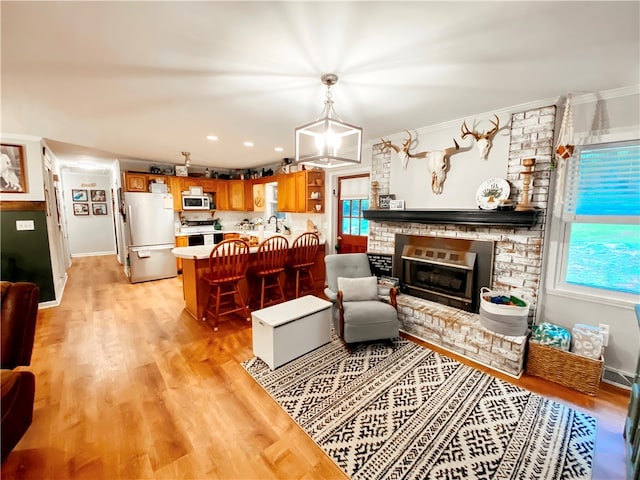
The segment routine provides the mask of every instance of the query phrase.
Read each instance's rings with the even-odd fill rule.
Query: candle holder
[[[522,163],[525,168],[523,172],[523,185],[520,202],[516,206],[515,211],[529,211],[535,208],[530,204],[529,197],[530,199],[529,191],[531,183],[531,177],[535,163],[535,158],[526,158],[522,160]]]
[[[371,197],[370,201],[369,208],[373,210],[377,210],[379,208],[378,203],[378,199],[379,183],[375,180],[371,182]]]

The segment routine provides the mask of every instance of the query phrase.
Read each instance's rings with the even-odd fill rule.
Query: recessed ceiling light
[[[242,144],[246,147],[253,147],[254,145],[254,143],[250,141],[246,141]]]
[[[276,147],[273,149],[277,152],[282,152],[284,151],[283,147],[278,147],[280,146]]]
[[[208,135],[206,138],[209,140],[213,141],[217,141],[218,139],[219,138],[215,135]]]

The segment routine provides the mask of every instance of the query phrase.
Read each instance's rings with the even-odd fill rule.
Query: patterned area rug
[[[396,339],[392,344],[363,344],[350,354],[336,338],[332,342],[273,371],[261,359],[253,358],[242,365],[351,479],[576,479],[591,478],[596,422],[594,418],[479,371],[404,339]]]

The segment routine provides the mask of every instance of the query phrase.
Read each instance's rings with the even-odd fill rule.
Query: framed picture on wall
[[[86,202],[88,201],[88,197],[87,190],[81,189],[72,189],[72,198],[73,202]]]
[[[106,202],[106,194],[105,190],[93,190],[92,188],[91,193],[91,201],[94,202]]]
[[[2,143],[0,146],[0,155],[1,159],[0,172],[0,192],[15,193],[27,193],[25,174],[25,169],[24,146]]]
[[[107,204],[105,203],[92,203],[92,211],[93,215],[107,215]]]
[[[73,211],[74,215],[89,215],[89,205],[86,203],[73,203]]]

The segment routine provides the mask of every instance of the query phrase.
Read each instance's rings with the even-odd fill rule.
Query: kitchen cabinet
[[[306,204],[304,212],[324,213],[325,177],[325,171],[305,171],[305,185],[306,183],[305,192]]]
[[[175,176],[167,176],[167,182],[169,190],[173,197],[173,209],[177,212],[182,211],[182,178]]]
[[[188,237],[186,236],[177,236],[175,241],[176,245],[176,247],[184,247],[188,246]],[[178,272],[181,272],[183,266],[182,259],[178,257],[176,257],[177,269]]]
[[[255,209],[254,200],[254,193],[253,189],[254,185],[254,180],[244,180],[244,210],[248,212],[255,211],[253,210],[260,211]]]
[[[295,178],[294,174],[283,174],[277,175],[278,193],[278,212],[297,212],[298,210],[297,206],[296,191]]]
[[[306,182],[307,184],[306,175],[306,171],[301,171],[291,174],[294,176],[295,190],[295,198],[296,212],[302,212],[302,213],[307,211],[307,204],[306,200],[308,195],[307,196]]]
[[[239,211],[245,211],[245,197],[244,193],[245,191],[244,180],[227,180],[228,188],[228,210]]]
[[[194,177],[178,177],[182,179],[182,189],[184,190],[188,190],[190,186],[191,187],[201,187],[203,186],[202,181],[202,179]]]
[[[324,213],[324,181],[325,175],[323,171],[311,171],[306,170],[293,173],[278,175],[278,211],[285,212],[310,213]]]
[[[203,179],[199,181],[202,187],[203,185],[203,191],[206,193],[213,193],[217,192],[218,180],[214,179]]]
[[[216,188],[216,210],[230,210],[228,196],[228,185],[229,181],[225,180],[218,180]]]
[[[278,211],[282,212],[305,213],[324,213],[324,186],[325,171],[302,171],[256,179],[240,180],[224,180],[194,177],[188,177],[168,176],[135,172],[123,172],[123,179],[124,190],[128,192],[149,192],[149,182],[165,183],[173,197],[174,211],[182,211],[182,192],[187,190],[191,187],[201,187],[204,193],[212,195],[215,210],[245,211],[249,212],[253,211],[260,212],[265,211],[265,184],[274,182],[278,183]]]
[[[266,190],[265,183],[260,183],[254,182],[252,185],[252,194],[251,196],[253,205],[252,206],[253,211],[258,212],[265,212],[267,203],[266,196]]]

